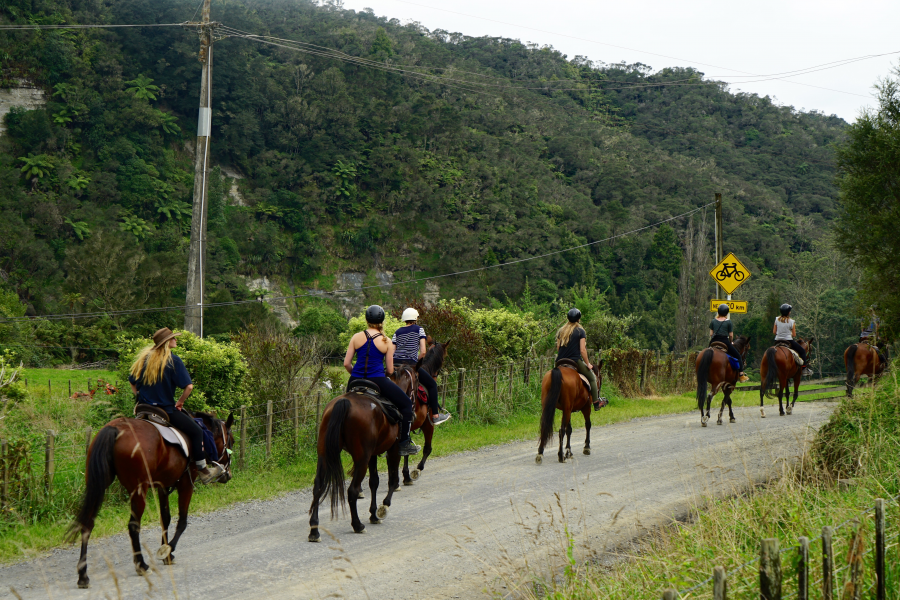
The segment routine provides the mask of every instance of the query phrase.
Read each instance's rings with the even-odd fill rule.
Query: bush
[[[469,324],[463,311],[456,312],[452,303],[442,302],[437,305],[428,305],[422,300],[413,300],[404,305],[415,309],[420,313],[418,322],[432,339],[444,343],[453,341],[446,359],[446,368],[470,367],[484,364],[492,355],[481,334]]]
[[[494,356],[510,359],[517,359],[531,353],[535,344],[548,334],[545,328],[530,312],[513,312],[503,306],[489,309],[475,309],[472,303],[466,298],[439,301],[439,307],[449,307],[457,314],[464,318],[467,324],[480,334],[485,344]]]
[[[293,331],[293,335],[299,337],[317,337],[325,347],[329,354],[341,354],[346,347],[346,343],[341,347],[341,334],[347,330],[348,321],[340,312],[331,306],[323,303],[312,303],[305,306],[298,316],[298,323]]]
[[[183,360],[193,380],[194,390],[185,405],[192,410],[216,410],[222,412],[233,410],[248,402],[250,397],[247,365],[237,345],[232,342],[219,342],[207,339],[203,339],[183,330],[178,340],[178,346],[173,352]],[[119,375],[127,381],[131,365],[139,350],[152,341],[146,338],[135,338],[119,337],[116,343],[120,353],[118,368]]]

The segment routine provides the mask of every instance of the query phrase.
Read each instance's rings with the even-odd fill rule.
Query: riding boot
[[[217,463],[213,463],[212,468],[207,466],[206,460],[196,461],[196,466],[198,473],[198,478],[202,484],[208,484],[219,479],[224,472],[224,469]]]
[[[403,420],[400,424],[400,435],[399,442],[400,456],[408,456],[418,454],[420,450],[420,447],[412,442],[411,437],[411,421]]]

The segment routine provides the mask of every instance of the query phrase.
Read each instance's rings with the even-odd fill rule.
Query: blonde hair
[[[575,323],[567,322],[558,330],[557,337],[557,341],[560,347],[567,346],[570,340],[572,332],[577,328],[584,330],[580,323],[576,322]]]
[[[785,316],[778,316],[776,320],[783,323],[787,323],[791,320],[789,315]]]
[[[162,379],[165,368],[173,362],[171,349],[166,342],[160,348],[154,349],[156,347],[151,344],[142,349],[137,356],[130,369],[130,373],[136,380],[141,380],[144,385],[153,385]]]
[[[384,327],[383,323],[375,324],[371,323],[367,323],[368,328],[372,328],[378,330],[379,332],[383,332]]]

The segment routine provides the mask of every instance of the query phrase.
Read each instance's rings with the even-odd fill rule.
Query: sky
[[[900,20],[900,0],[818,0],[759,0],[752,2],[689,0],[621,0],[614,2],[575,0],[452,0],[344,0],[342,7],[359,11],[369,7],[380,16],[418,22],[430,30],[440,29],[472,36],[497,36],[552,46],[572,58],[579,54],[595,61],[642,63],[656,71],[671,66],[694,67],[712,78],[730,82],[730,90],[767,95],[784,105],[836,115],[852,123],[864,108],[876,106],[873,85],[900,63],[900,39],[896,35],[896,25]],[[782,74],[842,60],[887,53],[892,53],[810,73],[786,76]]]

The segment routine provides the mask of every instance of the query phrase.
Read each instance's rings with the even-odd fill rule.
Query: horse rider
[[[181,358],[172,353],[172,349],[177,347],[177,337],[182,334],[172,332],[169,328],[161,328],[153,336],[153,344],[148,345],[139,352],[130,369],[129,382],[138,402],[158,407],[166,411],[171,425],[187,436],[200,481],[205,484],[215,481],[223,474],[224,470],[219,464],[214,462],[208,467],[203,449],[203,434],[201,428],[183,409],[183,405],[192,392],[193,386],[191,378]],[[184,391],[176,403],[174,397],[176,388],[180,388]]]
[[[382,395],[393,403],[401,412],[401,420],[399,433],[400,456],[416,455],[420,450],[419,446],[412,443],[410,435],[413,413],[411,400],[404,391],[386,376],[394,371],[393,361],[394,351],[392,342],[383,334],[383,325],[385,318],[385,310],[376,304],[366,308],[365,315],[367,329],[352,336],[348,345],[343,365],[350,375],[348,386],[356,379],[366,379],[378,385]],[[352,361],[355,354],[356,358],[355,366]],[[385,369],[385,360],[387,365],[387,375]]]
[[[567,321],[558,331],[556,336],[557,362],[562,359],[568,359],[575,362],[578,372],[586,377],[590,384],[591,398],[595,411],[607,405],[608,401],[599,398],[599,390],[596,376],[593,371],[593,367],[589,360],[586,348],[586,333],[580,322],[582,315],[579,309],[573,308],[567,312]]]
[[[397,329],[392,339],[394,346],[393,365],[410,365],[414,368],[420,356],[425,354],[426,348],[426,334],[423,328],[417,324],[419,313],[415,308],[406,308],[400,318],[406,325]],[[419,369],[417,373],[419,382],[425,387],[428,397],[428,402],[432,423],[436,425],[442,424],[451,418],[450,414],[440,412],[438,401],[438,389],[434,378],[424,370]],[[417,393],[414,389],[413,394]]]
[[[781,305],[780,310],[781,316],[777,317],[774,324],[773,329],[774,338],[776,342],[787,342],[791,348],[798,354],[803,362],[803,375],[808,376],[814,374],[808,364],[808,359],[806,351],[799,343],[795,341],[796,333],[796,324],[794,320],[789,317],[793,306],[786,303]]]
[[[734,328],[733,323],[728,316],[730,311],[729,306],[724,303],[718,306],[717,311],[717,316],[711,321],[709,326],[710,332],[710,346],[715,342],[723,343],[727,348],[727,354],[737,360],[739,364],[739,374],[738,381],[745,382],[750,379],[744,372],[743,358],[739,351],[733,346]]]
[[[880,319],[875,315],[873,307],[872,312],[872,317],[868,326],[861,331],[859,338],[859,342],[864,342],[874,347],[877,347],[878,327],[880,324]]]

